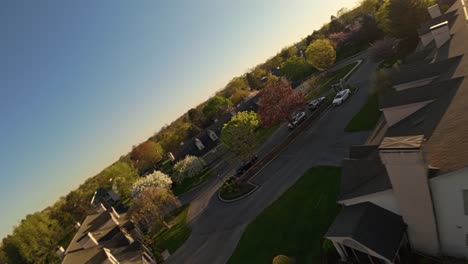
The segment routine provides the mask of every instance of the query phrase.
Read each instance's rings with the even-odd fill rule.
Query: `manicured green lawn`
[[[271,127],[267,128],[260,127],[256,132],[257,139],[259,144],[263,143],[271,134],[279,128],[280,124],[277,124]]]
[[[354,62],[347,65],[333,72],[331,72],[327,74],[323,77],[319,79],[318,84],[317,82],[318,87],[310,92],[306,97],[307,100],[311,100],[319,96],[332,86],[330,85],[336,82],[337,82],[347,74],[358,62]]]
[[[229,260],[228,264],[246,264],[250,263],[261,264],[270,264],[275,256],[281,254],[296,258],[296,263],[320,263],[320,253],[323,236],[339,210],[336,200],[338,194],[341,170],[339,167],[318,166],[308,170],[299,180],[276,201],[266,209],[247,227],[234,253]]]
[[[187,216],[189,209],[189,205],[185,205],[177,210],[171,217],[169,224],[171,228],[162,231],[154,236],[154,239],[156,247],[156,252],[161,252],[166,249],[172,254],[174,252],[187,240],[191,233],[191,230],[187,222]]]
[[[211,177],[211,173],[206,168],[200,175],[190,178],[188,178],[184,179],[182,183],[178,185],[175,185],[173,189],[172,188],[173,194],[177,196],[190,190],[198,186],[207,180]]]
[[[380,117],[381,113],[378,107],[378,97],[377,93],[369,95],[366,103],[356,115],[352,119],[348,124],[345,129],[346,133],[347,132],[368,131],[373,129],[378,121]]]

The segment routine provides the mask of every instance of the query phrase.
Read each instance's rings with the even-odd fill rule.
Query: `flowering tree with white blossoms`
[[[158,187],[166,189],[171,189],[172,185],[172,181],[170,177],[160,171],[154,171],[153,173],[143,178],[141,178],[134,183],[132,189],[132,196],[135,197],[145,189],[149,187]]]
[[[204,168],[206,164],[204,160],[201,158],[193,156],[188,155],[182,160],[178,162],[174,165],[174,170],[175,172],[172,178],[175,182],[179,184],[182,183],[185,178],[190,178],[195,176],[201,173],[201,172]]]

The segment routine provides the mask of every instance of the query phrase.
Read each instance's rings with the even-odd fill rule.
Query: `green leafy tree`
[[[46,213],[38,212],[27,216],[21,221],[20,225],[15,228],[11,237],[14,245],[21,253],[22,258],[28,263],[49,263],[56,260],[54,253],[55,245],[56,247],[58,241],[61,227],[57,221],[52,219]]]
[[[111,174],[113,179],[114,185],[120,195],[122,200],[125,200],[131,198],[131,190],[134,183],[139,179],[139,175],[137,170],[130,164],[125,162],[118,161],[109,167],[104,170],[104,174],[105,173]]]
[[[318,39],[311,43],[306,50],[306,55],[307,61],[317,69],[320,70],[324,70],[328,68],[335,63],[336,56],[336,52],[334,47],[331,41],[327,39]]]
[[[241,159],[245,159],[250,156],[257,146],[258,142],[255,132],[260,125],[260,121],[256,113],[251,111],[243,111],[245,112],[240,112],[233,116],[229,122],[225,124],[221,132],[221,142],[227,146],[231,151]]]
[[[135,167],[142,174],[154,169],[157,162],[161,160],[163,156],[163,150],[160,144],[150,140],[149,140],[133,148],[130,154],[130,157]]]
[[[232,102],[227,98],[220,96],[214,96],[214,97],[210,99],[203,109],[204,116],[211,119],[218,118],[229,111],[232,106]]]
[[[134,198],[128,212],[129,214],[134,220],[152,233],[159,231],[162,227],[169,228],[168,224],[165,220],[165,216],[175,209],[180,206],[180,202],[173,194],[170,190],[163,188],[151,186],[145,189]]]
[[[290,81],[298,81],[306,77],[312,73],[313,68],[306,62],[304,58],[296,56],[292,56],[284,62],[282,63],[281,68],[281,73],[287,77]]]
[[[399,38],[410,40],[414,40],[418,38],[417,30],[422,22],[428,19],[428,15],[427,8],[436,2],[433,0],[384,0],[383,4],[381,5],[376,13],[376,19],[380,28],[387,34]]]

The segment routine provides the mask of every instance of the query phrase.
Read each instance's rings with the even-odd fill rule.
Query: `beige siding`
[[[468,247],[466,244],[466,236],[468,233],[468,215],[465,214],[465,206],[466,206],[463,195],[463,191],[468,189],[468,168],[466,168],[461,170],[434,178],[430,180],[434,203],[441,244],[442,253],[450,256],[468,259]]]

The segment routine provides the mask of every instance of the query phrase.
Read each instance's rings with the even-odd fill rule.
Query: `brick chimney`
[[[448,25],[448,21],[444,21],[444,22],[434,25],[430,27],[431,33],[433,37],[436,44],[437,48],[439,48],[443,45],[449,40],[450,40],[450,31]]]
[[[403,218],[408,227],[408,234],[411,245],[416,251],[431,255],[438,255],[440,252],[440,247],[431,192],[428,179],[428,168],[422,150],[424,139],[422,135],[417,136],[395,137],[385,137],[379,147],[381,159],[386,168],[387,173],[391,182],[396,200]]]

